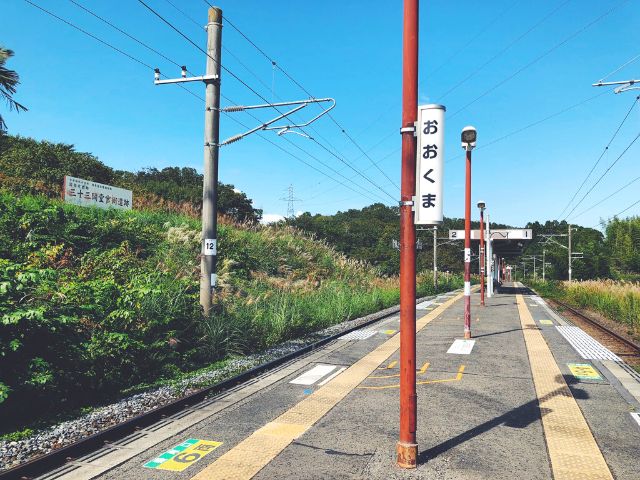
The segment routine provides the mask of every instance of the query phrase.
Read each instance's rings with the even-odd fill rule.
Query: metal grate
[[[371,337],[377,333],[377,330],[369,329],[363,329],[359,330],[353,331],[339,338],[342,340],[363,340]]]
[[[611,360],[617,362],[623,361],[616,355],[585,332],[578,327],[572,326],[555,326],[560,333],[584,359],[607,360]]]

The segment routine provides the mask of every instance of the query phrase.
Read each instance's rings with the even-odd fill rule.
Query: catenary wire
[[[640,176],[639,176],[624,185],[609,195],[603,198],[581,212],[573,216],[572,219],[573,220],[577,218],[590,211],[605,201],[609,199],[629,186],[640,180]]]
[[[635,206],[635,205],[640,204],[640,200],[638,200],[633,203],[624,209],[610,217],[607,220],[603,220],[597,224],[596,224],[592,227],[595,228],[599,226],[603,226],[606,223],[608,223],[615,218],[629,210]]]
[[[66,20],[52,12],[36,4],[30,0],[24,0],[29,4],[56,19],[75,29],[133,61],[143,66],[154,72],[154,67],[102,39],[80,27]],[[259,134],[262,139],[273,145],[280,150],[296,159],[325,176],[344,186],[350,190],[371,200],[375,201],[368,196],[356,190],[336,179],[309,163],[298,157],[274,142],[271,141],[264,136]],[[185,88],[183,85],[176,84],[186,92],[198,99],[204,102],[205,100],[203,97]],[[223,112],[231,120],[245,128],[250,128],[235,118]],[[325,164],[315,157],[313,157],[327,168],[333,168]],[[234,103],[228,97],[222,96],[227,101]],[[354,185],[363,188],[356,184]]]
[[[637,55],[622,65],[600,79],[600,82],[604,81],[612,75],[616,73],[624,68],[630,64],[640,59],[640,55]]]
[[[180,30],[151,7],[143,0],[137,0],[146,8],[168,26],[190,43],[197,49],[219,64],[220,68],[237,80],[243,85],[267,104],[272,106],[276,111],[282,114],[282,112],[257,91],[232,71],[214,59],[203,49]],[[393,200],[396,201],[396,199],[384,189],[351,165],[345,159],[338,155],[309,135],[301,128],[299,128],[301,132],[305,133],[311,140],[333,156],[341,162],[348,166],[352,171]]]
[[[449,118],[453,118],[481,99],[488,95],[524,71],[537,63],[597,23],[631,0],[623,0],[599,15],[588,23],[536,57],[532,60],[485,91],[480,95],[454,112]]]
[[[637,103],[640,96],[637,96],[621,122],[613,134],[611,138],[594,164],[576,191],[562,211],[558,217],[561,217],[568,208],[579,193],[601,160],[608,151],[611,145],[615,139]]]

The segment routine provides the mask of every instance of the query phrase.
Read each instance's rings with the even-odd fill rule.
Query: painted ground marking
[[[579,379],[588,380],[601,380],[602,378],[598,372],[591,364],[583,363],[570,363],[566,365],[568,366],[573,376]]]
[[[544,320],[539,320],[539,323],[542,325],[553,325],[553,321],[548,319],[542,319]]]
[[[446,353],[451,354],[470,354],[475,344],[475,340],[467,339],[456,339]]]
[[[337,368],[335,365],[324,365],[320,364],[296,378],[288,382],[292,384],[303,385],[312,385],[330,373]]]
[[[318,382],[318,386],[322,386],[329,382],[330,381],[338,375],[345,371],[347,367],[342,367],[338,369],[338,370],[327,377],[319,383]]]
[[[630,414],[634,420],[638,423],[638,426],[640,426],[640,413],[630,412]]]
[[[385,378],[391,378],[398,377],[401,375],[399,374],[390,374],[388,375],[370,376],[367,378],[374,378],[378,379]],[[421,368],[422,369],[415,371],[418,373],[416,374],[424,375],[429,367],[430,363],[429,362],[425,362]],[[396,362],[392,362],[392,364],[398,363]]]
[[[423,385],[439,383],[452,382],[459,381],[462,379],[465,365],[460,365],[457,372],[455,377],[451,378],[444,379],[426,380],[416,381],[416,385]],[[391,384],[393,385],[373,386],[359,386],[356,388],[361,389],[377,390],[388,389],[399,389],[401,384]],[[426,371],[429,365],[427,362],[422,368]],[[367,377],[370,378],[388,378],[381,375],[381,377]]]
[[[389,330],[385,330],[380,333],[383,333],[387,335],[392,335],[396,333],[396,330],[390,329]]]
[[[220,446],[222,442],[197,439],[189,439],[184,442],[176,446],[143,465],[145,468],[166,470],[173,471],[183,471],[197,461]]]

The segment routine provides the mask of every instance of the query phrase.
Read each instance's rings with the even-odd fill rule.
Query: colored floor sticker
[[[539,323],[542,325],[553,325],[553,321],[552,320],[544,319],[543,320],[539,320]]]
[[[450,348],[448,349],[447,353],[452,354],[470,354],[475,344],[475,340],[463,339],[459,339],[454,341]]]
[[[183,471],[197,461],[220,446],[222,442],[194,439],[189,439],[143,465],[145,468],[175,471]]]
[[[389,330],[384,330],[382,333],[389,335],[392,335],[396,333],[396,330],[391,329]]]
[[[598,372],[591,364],[587,364],[583,363],[578,364],[570,363],[572,364],[567,364],[573,376],[579,379],[588,380],[598,380],[603,379]]]
[[[308,371],[296,378],[288,382],[292,384],[305,385],[313,385],[327,375],[335,370],[338,367],[334,365],[325,365],[321,364],[314,367]]]

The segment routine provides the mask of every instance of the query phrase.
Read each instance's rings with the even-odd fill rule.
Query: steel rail
[[[84,455],[123,438],[132,433],[153,424],[162,419],[203,401],[206,397],[225,391],[263,373],[320,348],[344,335],[377,322],[398,313],[400,309],[399,305],[372,314],[370,319],[312,343],[285,355],[256,366],[244,372],[211,386],[205,387],[195,392],[136,416],[63,447],[37,457],[24,463],[0,472],[0,480],[21,480],[30,479],[52,471],[70,461],[75,460]],[[416,299],[416,304],[430,297],[436,297],[436,295]]]
[[[631,341],[606,327],[595,320],[587,316],[583,313],[571,306],[563,302],[556,300],[552,300],[557,304],[568,310],[583,320],[599,329],[609,335],[615,338],[640,354],[640,345],[636,344],[635,342]]]

